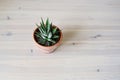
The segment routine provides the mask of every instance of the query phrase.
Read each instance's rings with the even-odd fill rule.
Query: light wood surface
[[[120,0],[0,0],[0,80],[120,80]],[[33,30],[37,27],[34,24],[39,23],[41,16],[45,20],[48,16],[53,23],[61,28],[64,36],[62,44],[54,53],[50,54],[43,54],[35,44],[32,37]]]

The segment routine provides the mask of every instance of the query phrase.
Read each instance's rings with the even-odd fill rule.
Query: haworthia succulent
[[[56,43],[57,39],[59,39],[60,35],[58,34],[59,30],[57,27],[53,27],[52,22],[51,24],[48,17],[45,23],[41,17],[41,20],[40,25],[36,24],[38,28],[38,32],[36,32],[35,36],[37,37],[38,43],[39,43],[45,46],[50,46]]]

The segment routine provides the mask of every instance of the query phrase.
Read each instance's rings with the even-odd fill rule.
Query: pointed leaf
[[[46,25],[47,33],[51,32],[50,31],[50,25],[48,17],[46,21]]]
[[[41,22],[44,27],[45,25],[43,19],[41,17],[41,21],[43,22]]]
[[[52,32],[54,33],[52,34],[55,34],[57,30],[57,26],[56,28],[54,28]]]
[[[60,37],[56,35],[52,38],[58,38]]]
[[[41,34],[46,37],[47,37],[47,34]]]
[[[37,24],[36,25],[37,27],[41,27]]]
[[[38,27],[39,31],[43,34],[46,34],[46,29],[45,31],[44,26],[40,25],[42,26]]]
[[[53,40],[48,38],[47,40],[53,43],[57,43]]]
[[[37,23],[36,26],[37,26],[39,31],[42,33],[41,26],[40,27]]]
[[[42,36],[40,34],[42,33],[39,32],[35,32],[35,35],[40,36]]]
[[[46,33],[43,27],[41,27],[42,32],[45,34],[46,34]]]
[[[41,38],[39,38],[38,41],[38,43],[45,45],[46,41],[45,39]]]
[[[42,27],[44,31],[46,31],[45,27],[40,21],[40,26]]]
[[[41,28],[40,26],[38,29],[42,35],[44,33]]]
[[[51,32],[48,34],[48,38],[51,38],[52,37],[52,33]]]
[[[46,24],[47,26],[49,23],[49,19],[47,17]]]

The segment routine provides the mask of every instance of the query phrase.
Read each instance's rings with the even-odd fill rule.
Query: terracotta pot
[[[37,41],[35,37],[35,32],[39,29],[37,28],[35,29],[33,34],[33,38],[35,42],[42,52],[47,53],[52,53],[59,45],[60,47],[60,45],[62,41],[63,36],[61,31],[57,26],[53,26],[53,27],[57,27],[60,31],[60,37],[59,41],[55,44],[51,46],[46,46],[40,45]]]

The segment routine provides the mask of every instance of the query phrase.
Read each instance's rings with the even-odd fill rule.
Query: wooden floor
[[[0,0],[0,80],[120,80],[120,0]],[[41,16],[45,20],[48,16],[54,25],[59,26],[62,31],[64,36],[62,44],[54,53],[50,54],[45,54],[41,52],[34,42],[32,36],[33,31],[36,27],[35,23],[39,23]]]

